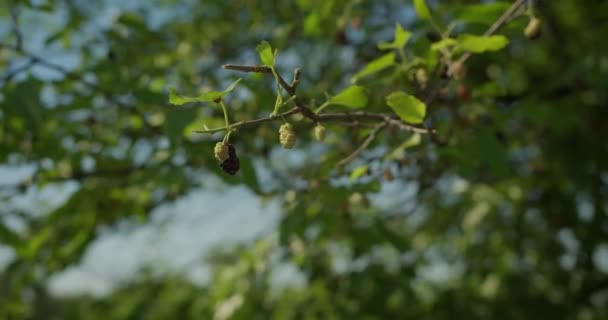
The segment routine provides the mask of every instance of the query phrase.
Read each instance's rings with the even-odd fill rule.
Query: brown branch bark
[[[345,165],[349,163],[353,160],[371,144],[376,137],[379,132],[387,126],[387,123],[383,122],[377,125],[373,129],[368,136],[360,146],[353,152],[348,156],[337,163],[337,166],[340,167]]]
[[[525,4],[527,0],[516,0],[505,12],[502,16],[497,19],[484,33],[483,36],[488,36],[492,35],[498,31],[510,21],[516,14],[521,7]],[[472,56],[472,52],[466,52],[454,63],[451,65],[463,64]],[[449,72],[451,75],[451,70]]]
[[[227,64],[223,66],[224,69],[245,72],[252,72],[269,74],[273,74],[273,69],[269,67],[263,66],[255,66],[241,65]],[[294,77],[293,85],[290,85],[281,75],[277,73],[277,76],[279,83],[286,91],[290,96],[295,97],[296,95],[296,89],[299,82],[299,77],[300,69],[296,69]],[[308,108],[297,96],[294,100],[296,106],[299,110],[301,114],[313,121],[318,121],[318,115]]]
[[[404,123],[393,115],[386,113],[380,113],[360,112],[345,112],[325,113],[317,115],[317,123],[332,122],[378,122],[385,125],[391,126],[404,131],[423,134],[435,134],[434,130],[416,126]],[[248,127],[271,121],[280,121],[281,117],[285,117],[296,114],[301,113],[301,110],[295,107],[287,111],[276,116],[272,116],[251,120],[240,121],[229,126],[229,129],[236,130],[244,127]],[[213,133],[227,130],[225,127],[211,129],[194,131],[197,133]]]

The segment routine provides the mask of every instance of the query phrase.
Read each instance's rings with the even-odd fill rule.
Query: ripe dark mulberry
[[[221,167],[223,171],[230,175],[232,175],[236,174],[239,170],[240,166],[240,162],[235,149],[232,144],[228,143],[224,143],[228,148],[228,158],[222,162],[220,164],[220,168]]]

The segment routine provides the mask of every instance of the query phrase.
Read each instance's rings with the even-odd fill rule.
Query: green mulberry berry
[[[524,30],[524,35],[529,39],[535,39],[539,37],[541,33],[541,21],[540,19],[536,17],[532,17]]]
[[[286,123],[281,126],[279,130],[279,137],[280,143],[284,148],[289,149],[293,148],[293,147],[295,143],[295,132],[292,125],[288,123]]]
[[[325,127],[320,124],[318,124],[314,129],[314,136],[317,141],[323,141],[325,138],[325,134],[326,130]]]
[[[422,88],[426,88],[428,81],[428,75],[425,69],[421,68],[419,68],[416,72],[415,77],[417,82],[420,86]]]
[[[228,159],[229,157],[229,150],[228,143],[221,142],[217,142],[215,146],[214,151],[214,155],[217,161],[221,163]]]

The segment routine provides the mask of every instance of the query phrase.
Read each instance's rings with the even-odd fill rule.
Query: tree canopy
[[[17,182],[0,176],[0,245],[14,255],[0,273],[0,317],[38,319],[422,319],[524,319],[528,318],[601,319],[608,317],[608,142],[608,1],[426,1],[296,0],[175,1],[161,0],[135,2],[67,0],[56,1],[10,0],[0,7],[0,163],[6,172],[25,166],[32,173]],[[48,277],[77,264],[102,229],[132,219],[145,224],[152,210],[204,186],[204,177],[215,176],[228,185],[245,186],[262,199],[280,199],[282,215],[276,231],[249,244],[219,250],[207,259],[213,271],[208,285],[195,285],[177,274],[158,278],[145,272],[106,297],[56,297],[48,292]],[[30,190],[53,188],[69,182],[76,186],[65,202],[33,214],[11,204],[11,199]],[[299,285],[275,286],[271,280],[278,264],[292,264],[304,280]],[[283,155],[283,163],[269,160],[277,154]]]

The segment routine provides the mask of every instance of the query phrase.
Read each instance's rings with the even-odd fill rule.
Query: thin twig
[[[80,74],[73,72],[62,66],[46,59],[38,55],[29,52],[18,46],[4,43],[0,43],[0,48],[8,49],[22,56],[29,58],[31,62],[30,67],[37,64],[56,71],[62,74],[66,78],[78,82],[93,91],[100,94],[111,102],[122,108],[128,108],[128,106],[117,99],[111,93],[106,91],[96,83],[87,80]]]
[[[353,152],[348,156],[337,163],[337,166],[340,167],[345,165],[349,163],[353,160],[371,144],[379,132],[387,126],[387,122],[382,122],[375,126],[363,143]]]
[[[358,112],[327,113],[321,114],[315,114],[296,97],[294,100],[296,107],[277,116],[271,116],[263,118],[238,122],[229,126],[229,130],[233,130],[279,119],[293,114],[300,113],[317,123],[328,122],[368,122],[372,121],[377,122],[381,122],[382,127],[388,125],[396,127],[402,130],[424,134],[433,133],[434,131],[404,123],[390,114],[382,113]],[[273,74],[272,68],[264,66],[226,64],[222,67],[225,69],[246,72]],[[299,68],[294,71],[294,79],[291,85],[287,84],[283,78],[278,74],[279,83],[290,95],[295,96],[295,89],[299,81],[301,71]],[[198,133],[212,133],[225,130],[225,128],[215,128],[213,129],[194,131]]]
[[[457,65],[461,66],[472,56],[472,52],[465,52],[457,61],[450,63],[448,59],[442,63],[438,63],[433,71],[431,78],[439,79],[439,83],[436,85],[429,84],[424,95],[425,97],[425,105],[430,105],[439,93],[443,85],[444,80],[439,77],[435,78],[438,74],[435,73],[441,73],[444,66],[448,67],[447,73],[449,76],[453,75],[453,67]],[[525,4],[526,0],[517,0],[484,32],[483,36],[488,36],[492,35],[501,29],[507,23],[514,19],[519,9]],[[429,131],[431,140],[439,145],[445,145],[446,141],[441,141],[434,130]]]
[[[516,14],[518,10],[521,6],[525,5],[526,0],[516,0],[511,6],[510,8],[505,11],[502,16],[497,19],[494,24],[487,29],[482,36],[488,36],[492,35],[498,31]],[[454,63],[452,65],[460,64],[461,65],[465,63],[473,54],[470,52],[466,52]],[[451,75],[451,69],[450,72]]]
[[[23,47],[23,35],[19,27],[19,23],[18,22],[19,18],[19,14],[17,6],[13,4],[9,10],[10,17],[12,25],[13,32],[15,36],[15,40],[16,46],[19,49]]]
[[[301,74],[301,70],[300,68],[296,68],[294,71],[294,77],[290,85],[294,90],[296,90],[298,85],[300,81]]]
[[[0,85],[3,85],[9,82],[16,76],[20,73],[25,71],[32,67],[37,61],[34,59],[29,59],[29,61],[23,65],[19,67],[12,70],[12,71],[8,72],[0,78]]]
[[[223,69],[238,71],[242,72],[246,72],[263,73],[272,74],[272,69],[268,67],[264,66],[239,65],[230,64],[227,64],[223,65]]]
[[[236,130],[243,127],[247,127],[263,123],[272,121],[281,120],[282,117],[286,117],[295,114],[300,113],[300,111],[296,106],[288,111],[282,113],[275,116],[268,116],[268,117],[251,120],[247,120],[234,123],[228,126],[228,130]],[[220,128],[217,128],[205,130],[199,130],[193,132],[200,133],[213,133],[227,130],[225,126]]]
[[[237,65],[231,64],[227,64],[222,67],[225,69],[238,71],[245,72],[253,72],[258,73],[273,74],[273,69],[269,67],[263,66]],[[302,115],[314,121],[318,121],[318,116],[311,110],[300,100],[297,97],[294,101],[297,108],[300,109]],[[277,72],[277,78],[280,84],[287,92],[291,96],[296,96],[296,86],[293,86],[287,83],[283,77]]]
[[[434,130],[430,130],[405,123],[391,114],[385,113],[376,113],[359,111],[357,112],[348,112],[324,113],[318,115],[321,122],[359,121],[363,122],[378,121],[383,122],[388,125],[393,126],[401,130],[417,133],[426,134],[434,132]]]
[[[399,119],[390,114],[384,113],[358,112],[337,112],[335,113],[325,113],[317,115],[318,119],[317,123],[332,122],[352,122],[356,123],[373,122],[378,122],[381,124],[398,128],[398,129],[410,132],[424,134],[434,134],[436,130],[419,127],[404,123]],[[300,109],[295,107],[287,111],[275,116],[270,116],[262,118],[237,122],[229,126],[229,130],[236,130],[244,127],[248,127],[271,121],[280,121],[282,117],[285,117],[296,114],[301,113]],[[225,127],[211,129],[194,131],[197,133],[213,133],[227,130]]]
[[[273,69],[269,67],[265,66],[238,65],[232,64],[227,64],[223,65],[224,69],[237,71],[244,72],[249,72],[269,74],[273,74]],[[277,72],[278,80],[280,85],[287,91],[289,95],[295,95],[295,91],[293,87],[285,81],[283,77]]]

